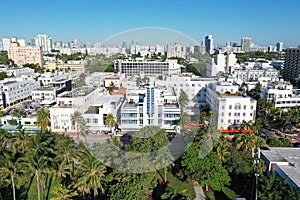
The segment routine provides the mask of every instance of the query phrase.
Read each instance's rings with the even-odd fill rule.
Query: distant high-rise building
[[[282,52],[283,50],[283,42],[279,42],[277,43],[276,44],[276,51],[278,52]]]
[[[242,51],[246,52],[250,52],[251,40],[251,38],[247,37],[243,37],[241,40],[241,47]]]
[[[207,53],[212,54],[214,51],[214,47],[213,36],[211,35],[209,35],[205,37],[205,49]]]
[[[8,58],[14,61],[15,64],[20,66],[26,64],[26,63],[30,63],[37,64],[42,67],[43,65],[43,61],[42,50],[40,46],[20,46],[20,44],[18,42],[17,38],[13,37],[12,40],[11,44],[11,48],[8,49]]]
[[[43,52],[51,52],[52,46],[52,41],[51,37],[47,36],[49,35],[43,34],[38,34],[34,39],[34,45],[37,46],[38,46],[42,47]]]
[[[73,42],[73,47],[76,48],[80,48],[80,44],[78,40],[79,39],[74,39]]]
[[[18,42],[20,46],[26,46],[26,42],[25,39],[17,39],[17,43]]]
[[[283,77],[286,79],[290,80],[294,80],[300,78],[299,76],[300,72],[300,48],[287,48],[285,58],[285,62],[283,70]]]
[[[9,47],[10,49],[11,44],[10,43],[10,39],[6,38],[3,38],[2,41],[2,45],[3,51],[8,51]]]

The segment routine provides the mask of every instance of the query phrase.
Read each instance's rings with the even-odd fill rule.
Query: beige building
[[[40,46],[20,46],[19,42],[18,44],[17,38],[12,38],[11,47],[8,51],[8,55],[9,59],[13,60],[16,65],[20,66],[25,64],[28,63],[38,64],[39,66],[43,66],[43,59],[42,50]]]
[[[56,70],[65,70],[76,71],[80,71],[84,72],[85,68],[85,66],[84,61],[69,61],[66,63],[62,64],[55,62],[47,62],[43,67],[47,70],[51,70],[49,71]]]

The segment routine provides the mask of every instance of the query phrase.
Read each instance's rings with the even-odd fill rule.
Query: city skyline
[[[159,27],[178,31],[200,42],[200,38],[210,34],[214,35],[215,45],[224,45],[227,41],[240,43],[241,37],[251,37],[254,44],[267,45],[274,45],[278,42],[283,41],[286,47],[297,46],[300,42],[297,37],[300,33],[300,28],[295,25],[300,17],[300,13],[296,11],[300,2],[292,0],[284,4],[280,1],[264,1],[262,2],[257,0],[249,2],[237,1],[214,1],[214,4],[208,1],[165,1],[161,2],[156,0],[150,2],[130,1],[114,1],[114,4],[107,2],[100,2],[92,0],[84,3],[79,1],[65,2],[61,2],[56,0],[42,4],[38,1],[33,0],[29,1],[16,1],[12,2],[6,1],[2,3],[3,10],[0,15],[5,20],[1,20],[0,25],[2,30],[0,33],[1,38],[5,37],[10,38],[13,36],[20,38],[24,38],[28,41],[39,34],[46,34],[52,37],[53,41],[69,41],[76,38],[83,43],[89,42],[92,43],[104,41],[108,38],[121,32],[133,29],[147,27]]]

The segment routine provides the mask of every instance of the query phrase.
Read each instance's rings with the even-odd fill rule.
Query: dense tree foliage
[[[6,51],[1,51],[0,54],[0,64],[7,65],[11,64],[10,63],[10,61],[8,57],[8,52]]]
[[[5,80],[3,79],[10,77],[4,72],[0,72],[0,80]]]
[[[33,69],[35,70],[33,71],[40,73],[44,73],[45,71],[45,69],[41,66],[40,66],[37,64],[29,63],[27,63],[23,65],[23,67],[27,67]]]

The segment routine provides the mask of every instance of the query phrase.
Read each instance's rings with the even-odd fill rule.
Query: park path
[[[201,188],[197,182],[193,182],[195,183],[194,188],[196,196],[197,197],[193,200],[205,200],[206,198],[203,190],[202,187]]]

